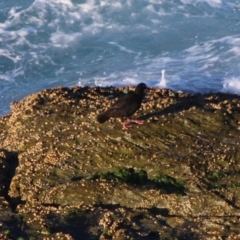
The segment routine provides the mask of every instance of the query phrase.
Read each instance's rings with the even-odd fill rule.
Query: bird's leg
[[[126,130],[131,127],[132,127],[132,124],[130,123],[135,123],[141,125],[145,122],[142,120],[136,119],[132,119],[128,118],[125,122],[123,118],[122,121],[122,126],[124,130]]]
[[[123,125],[122,126],[123,130],[128,130],[128,128],[132,127],[132,125],[125,122],[121,124]]]
[[[123,130],[127,130],[129,128],[133,126],[130,124],[129,123],[128,118],[125,122],[124,119],[122,119],[122,126]]]
[[[145,122],[143,120],[135,119],[130,119],[126,122],[133,123],[135,123],[141,125]]]

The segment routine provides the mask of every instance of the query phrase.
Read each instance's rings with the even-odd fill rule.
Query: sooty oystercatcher
[[[148,88],[147,87],[145,83],[139,83],[135,89],[135,91],[131,91],[129,92],[125,95],[121,97],[107,110],[101,113],[97,116],[97,120],[99,123],[103,123],[111,118],[121,118],[123,129],[127,129],[132,126],[131,123],[142,124],[144,123],[144,121],[135,119],[130,119],[130,115],[131,116],[140,108],[142,101],[144,97],[144,90]]]

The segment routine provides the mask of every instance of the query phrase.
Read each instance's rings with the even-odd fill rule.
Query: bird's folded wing
[[[112,111],[114,109],[121,109],[129,105],[129,102],[130,104],[132,100],[132,96],[130,95],[126,95],[124,96],[123,96],[116,101],[111,107]]]

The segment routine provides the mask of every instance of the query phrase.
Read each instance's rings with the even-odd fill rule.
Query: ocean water
[[[157,87],[169,88],[177,91],[198,92],[206,93],[219,91],[240,94],[240,0],[234,0],[101,0],[0,0],[0,115],[9,113],[11,101],[17,101],[29,94],[48,88],[60,86],[105,86],[134,85],[140,82],[144,82],[151,87]]]

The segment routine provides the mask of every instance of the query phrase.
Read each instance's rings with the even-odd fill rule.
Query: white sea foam
[[[54,47],[61,47],[61,48],[70,46],[71,45],[78,41],[82,35],[81,33],[77,33],[67,34],[60,31],[61,32],[56,32],[51,35],[50,39],[52,42]]]
[[[14,80],[13,76],[9,74],[0,74],[0,80],[3,80],[9,82],[13,82]]]
[[[221,91],[225,93],[229,93],[236,94],[240,95],[240,77],[233,77],[225,79],[223,83],[223,87]]]
[[[127,48],[121,45],[116,42],[109,42],[109,44],[116,46],[122,51],[124,51],[131,54],[135,54],[140,55],[140,53],[138,53]]]
[[[155,85],[157,86],[155,87],[166,88],[167,88],[167,81],[165,77],[165,70],[162,70],[161,72],[162,76],[161,74],[161,79],[159,83]]]
[[[200,2],[204,2],[208,3],[211,7],[220,7],[222,3],[222,0],[181,0],[182,3],[187,4],[195,4]]]
[[[11,53],[12,52],[6,49],[0,49],[0,56],[3,56],[12,61],[15,63],[18,61],[22,60],[21,59],[20,57],[15,55]]]
[[[105,77],[94,77],[94,85],[97,86],[105,87],[106,86],[123,86],[132,85],[136,85],[141,82],[140,79],[137,78],[137,75],[134,76],[136,77],[131,77],[125,74],[113,73]],[[79,81],[78,85],[81,86],[85,85],[84,84],[82,81]]]

